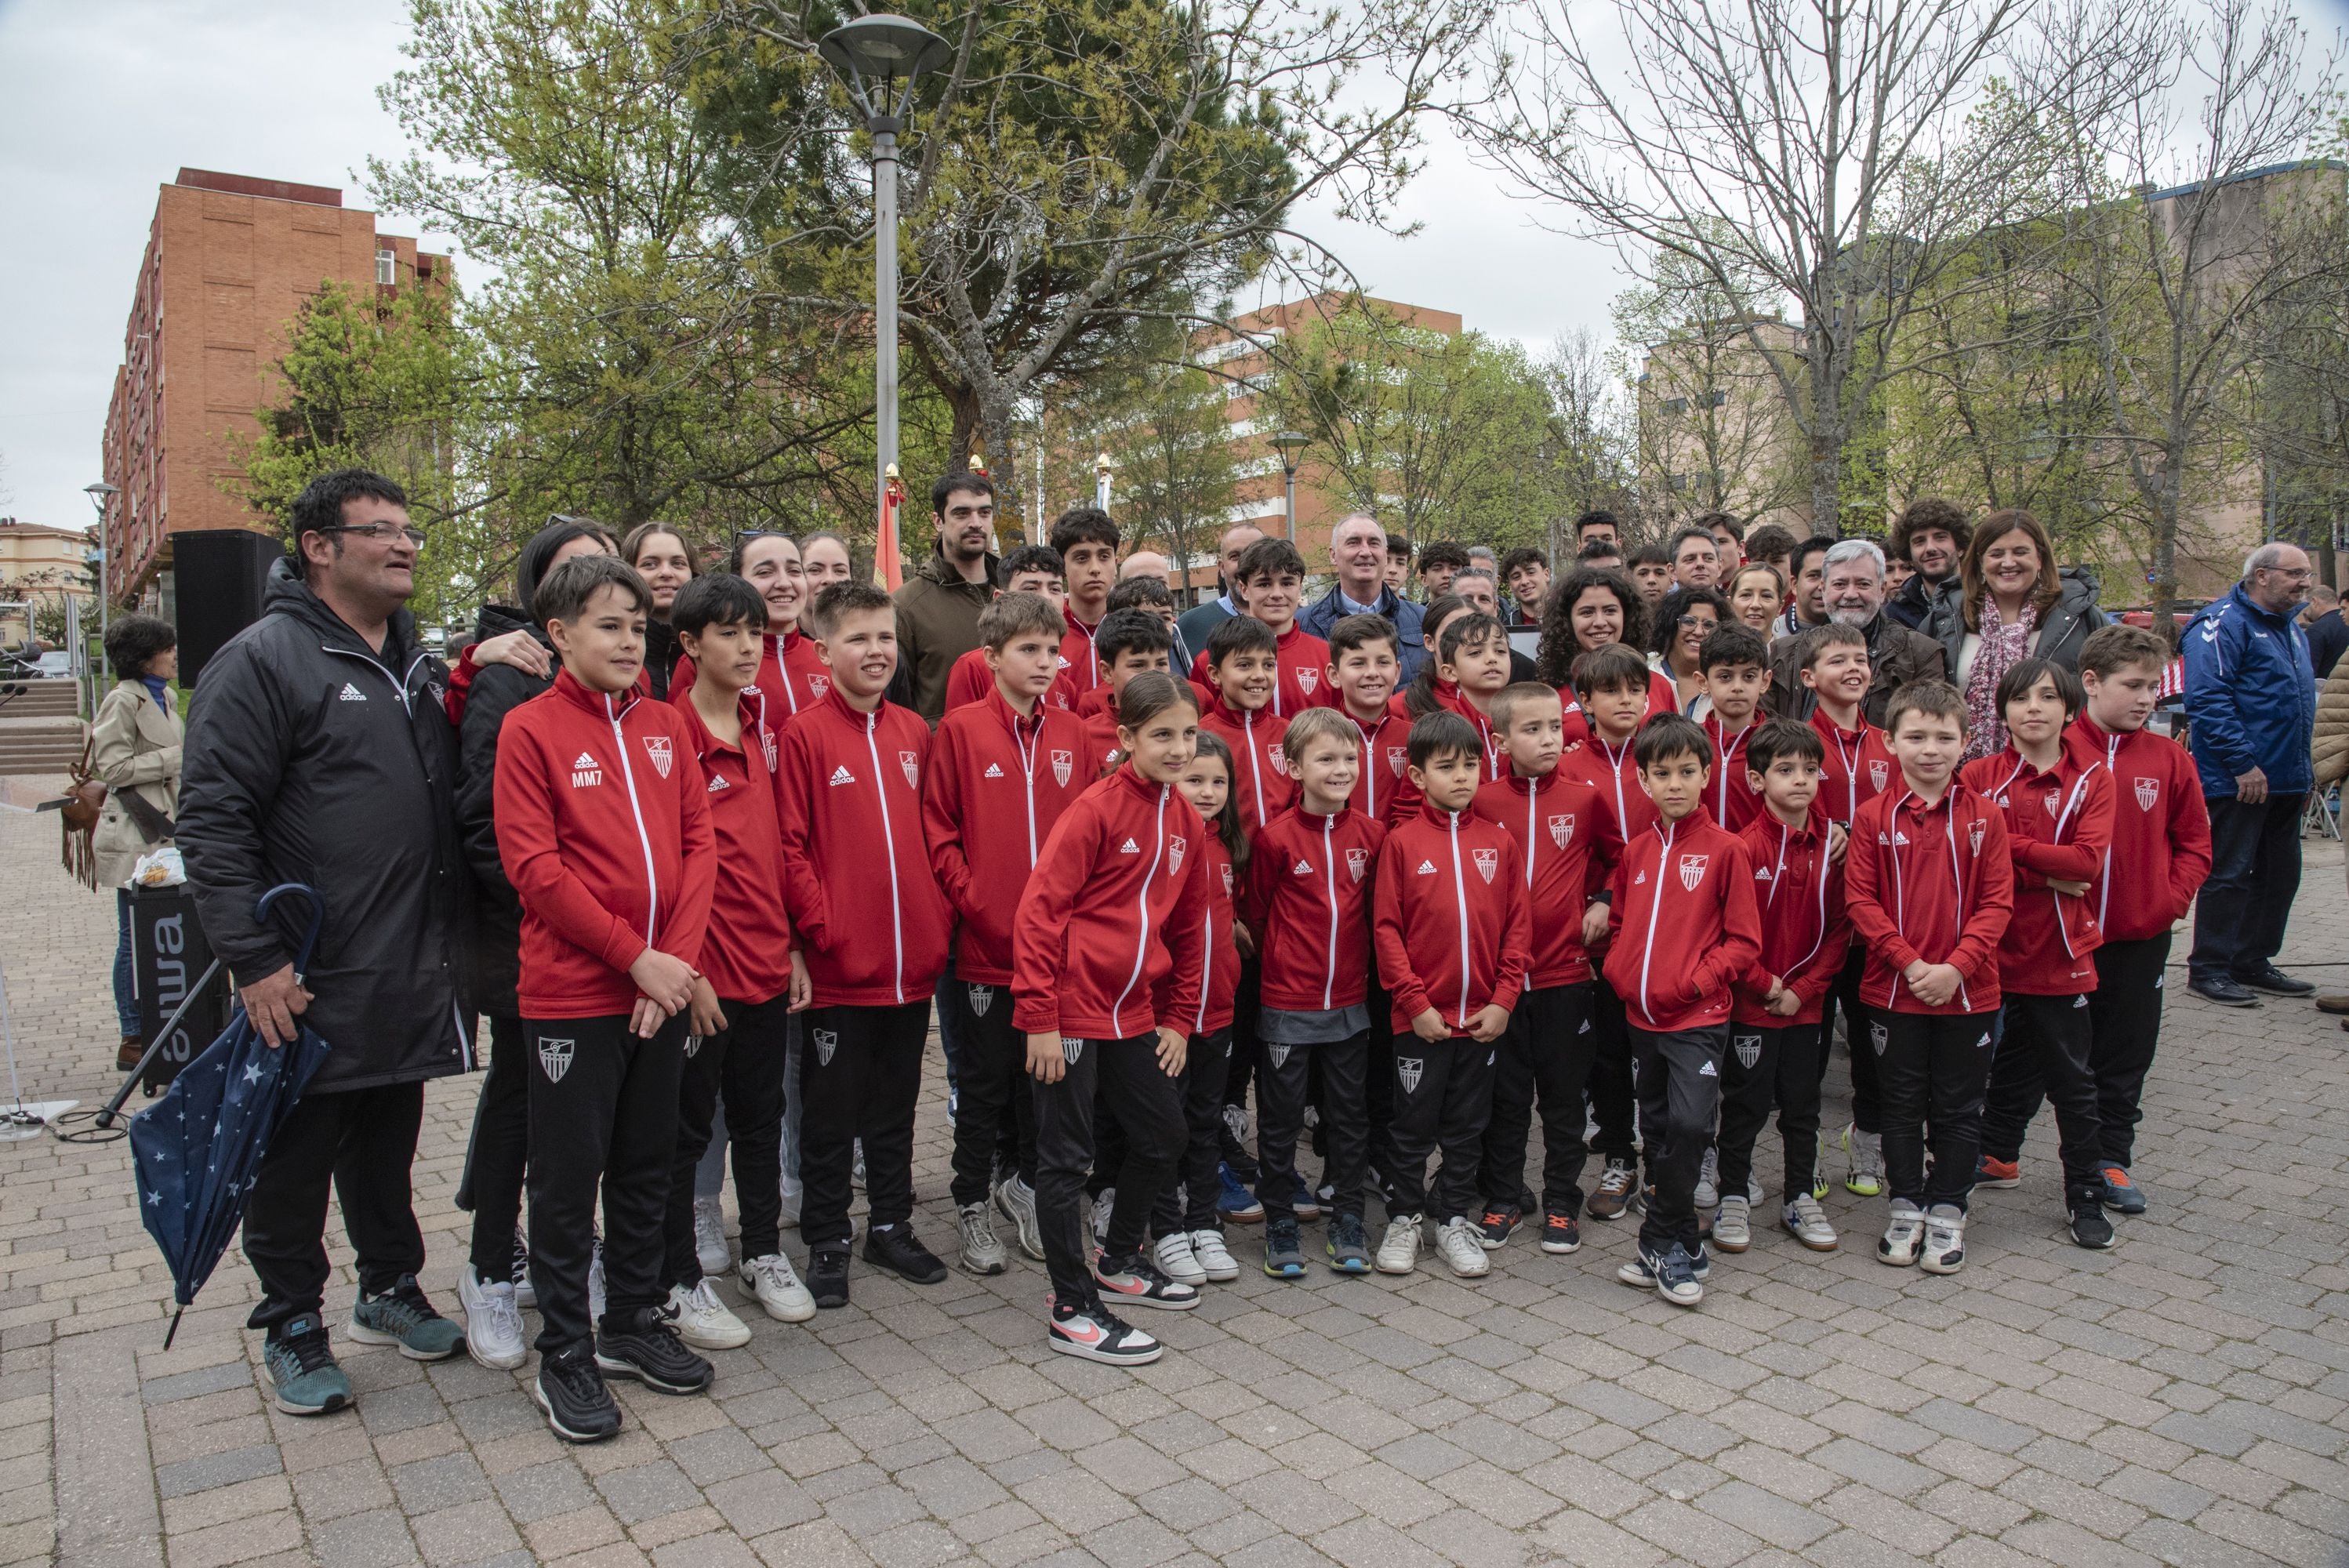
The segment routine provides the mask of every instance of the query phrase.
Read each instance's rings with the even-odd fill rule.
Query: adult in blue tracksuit
[[[1429,655],[1423,645],[1422,606],[1400,596],[1385,584],[1386,546],[1384,531],[1372,517],[1357,511],[1340,520],[1331,532],[1330,552],[1337,583],[1329,593],[1299,612],[1297,624],[1307,632],[1326,641],[1337,622],[1353,614],[1375,614],[1396,626],[1399,647],[1398,690],[1413,680]]]
[[[2311,751],[2315,680],[2309,645],[2296,614],[2310,591],[2312,573],[2308,554],[2290,543],[2270,542],[2250,554],[2240,583],[2193,616],[2184,631],[2185,696],[2192,749],[2209,808],[2213,839],[2213,869],[2199,895],[2189,976],[2189,989],[2213,1002],[2238,1006],[2257,1006],[2254,991],[2302,996],[2314,988],[2274,966],[2301,873],[2299,821],[2313,777]]]

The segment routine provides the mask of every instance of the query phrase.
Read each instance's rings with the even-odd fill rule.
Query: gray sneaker
[[[1716,1149],[1708,1148],[1705,1151],[1693,1195],[1693,1206],[1699,1210],[1714,1209],[1721,1202],[1718,1182],[1718,1154]]]
[[[1020,1251],[1033,1261],[1043,1261],[1045,1257],[1037,1214],[1033,1190],[1015,1173],[1007,1176],[995,1189],[995,1203],[998,1212],[1014,1226],[1017,1243]]]
[[[980,1275],[991,1275],[1004,1273],[1009,1264],[1005,1248],[994,1231],[991,1215],[986,1203],[980,1201],[962,1207],[957,1211],[957,1225],[962,1245],[960,1265],[968,1272]]]
[[[1745,1197],[1733,1195],[1723,1199],[1714,1222],[1712,1237],[1713,1244],[1724,1253],[1742,1253],[1751,1245],[1751,1204]]]
[[[434,1361],[451,1357],[465,1346],[464,1327],[440,1315],[422,1293],[413,1275],[401,1275],[391,1291],[369,1298],[362,1288],[353,1311],[349,1328],[350,1337],[360,1343],[396,1346],[403,1357],[420,1361]]]
[[[326,1326],[314,1315],[305,1314],[282,1325],[282,1333],[271,1336],[264,1343],[263,1365],[273,1388],[273,1401],[279,1409],[294,1416],[328,1414],[353,1403],[352,1385],[332,1355]]]

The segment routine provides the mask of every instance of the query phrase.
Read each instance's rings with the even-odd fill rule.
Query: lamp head
[[[829,63],[853,78],[878,78],[885,82],[902,80],[909,86],[916,78],[943,64],[952,51],[948,41],[911,18],[882,12],[855,18],[829,32],[818,44],[819,54]]]
[[[1299,453],[1310,444],[1310,438],[1303,433],[1292,430],[1284,430],[1268,438],[1268,442],[1280,455],[1285,469],[1293,472],[1297,465]]]

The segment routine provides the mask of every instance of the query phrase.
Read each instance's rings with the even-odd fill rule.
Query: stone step
[[[0,682],[0,718],[15,719],[36,717],[77,716],[79,710],[79,685],[67,679],[41,679],[36,680]]]
[[[52,774],[69,769],[80,759],[86,728],[80,720],[68,715],[58,717],[24,717],[13,715],[8,708],[0,708],[0,775]]]

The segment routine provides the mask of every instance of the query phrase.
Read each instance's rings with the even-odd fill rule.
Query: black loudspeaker
[[[194,899],[185,885],[132,889],[129,897],[135,988],[142,1016],[144,1037],[150,1043],[205,975],[213,956],[196,917]],[[143,1081],[150,1095],[170,1081],[226,1027],[230,1011],[225,972],[212,975],[200,996],[183,1013],[164,1048],[151,1059]]]
[[[271,566],[286,553],[281,542],[270,536],[242,529],[174,532],[171,538],[181,686],[192,689],[209,658],[235,635],[260,618],[265,584]]]

